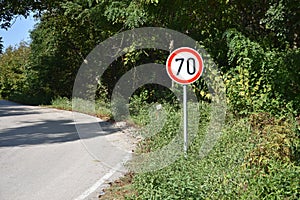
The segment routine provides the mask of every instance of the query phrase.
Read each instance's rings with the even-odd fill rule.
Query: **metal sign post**
[[[184,151],[185,157],[187,157],[188,141],[188,118],[187,101],[187,85],[183,85],[183,123],[184,139]]]
[[[203,70],[203,62],[202,58],[199,53],[195,50],[191,48],[187,47],[180,47],[182,48],[175,49],[169,56],[167,60],[166,66],[167,72],[171,79],[176,82],[183,85],[183,120],[184,142],[184,154],[187,158],[188,142],[188,124],[187,89],[187,84],[190,84],[198,80],[202,74]]]

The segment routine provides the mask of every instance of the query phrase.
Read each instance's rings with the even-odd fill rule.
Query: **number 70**
[[[186,60],[187,72],[189,75],[192,75],[196,73],[196,66],[195,66],[196,64],[195,59],[191,57],[192,58],[189,58]],[[182,66],[185,60],[185,58],[176,58],[175,60],[176,62],[180,61],[180,65],[179,67],[176,75],[178,76],[182,68]],[[191,63],[192,65],[189,64]]]

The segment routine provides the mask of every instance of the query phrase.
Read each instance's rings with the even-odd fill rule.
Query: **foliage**
[[[72,103],[68,98],[64,97],[58,97],[54,99],[51,102],[51,106],[52,106],[59,109],[68,110],[72,110]]]
[[[30,49],[26,43],[22,42],[18,45],[20,46],[13,47],[11,46],[7,48],[5,52],[1,55],[0,56],[0,95],[4,98],[8,98],[12,95],[18,93],[22,93],[26,87],[26,82],[27,78],[26,73],[28,69],[29,65],[29,60],[28,58],[30,53]]]
[[[268,165],[271,160],[278,160],[282,162],[299,162],[296,157],[299,152],[299,140],[297,140],[296,128],[293,121],[289,118],[285,118],[277,119],[266,113],[251,114],[250,121],[253,131],[253,143],[256,143],[257,145],[249,155],[248,157],[249,165],[254,166],[263,166],[264,170],[268,171]]]
[[[32,91],[35,95],[46,94],[49,96],[48,102],[53,98],[58,96],[71,97],[73,84],[78,69],[88,53],[93,49],[98,42],[110,35],[109,25],[104,18],[100,20],[103,10],[101,7],[89,7],[90,5],[85,3],[82,1],[71,2],[61,3],[59,8],[57,10],[50,13],[45,13],[40,21],[41,21],[31,33],[32,42],[31,45],[32,52],[31,57],[32,66],[31,68],[33,76],[31,83]],[[103,27],[108,29],[101,28]]]
[[[260,199],[297,199],[299,196],[299,147],[300,142],[299,137],[299,130],[292,116],[284,116],[277,118],[269,113],[254,113],[248,118],[236,119],[233,114],[228,114],[225,126],[222,132],[222,136],[212,150],[206,157],[199,159],[198,154],[209,120],[209,104],[204,103],[201,109],[200,126],[199,134],[192,143],[189,149],[188,159],[182,157],[174,163],[158,171],[136,174],[132,181],[134,188],[130,188],[128,193],[128,187],[123,189],[127,191],[125,195],[129,199],[247,199],[251,198]],[[168,119],[161,131],[141,142],[136,152],[147,153],[158,149],[164,146],[174,137],[174,133],[178,130],[178,123],[181,117],[181,113],[177,109],[168,109],[173,107],[165,104],[163,106],[168,114]],[[141,112],[134,112],[137,120],[143,120],[148,113],[146,111],[147,106],[152,107],[140,99],[148,97],[142,95],[132,102],[135,109],[141,108]],[[151,127],[151,132],[156,132],[156,127]]]
[[[228,54],[228,59],[229,65],[235,66],[224,75],[227,90],[228,102],[234,110],[240,114],[247,114],[252,112],[267,111],[271,112],[275,114],[281,112],[291,112],[291,110],[298,110],[299,88],[297,83],[300,77],[296,75],[300,73],[299,62],[299,50],[290,50],[286,52],[270,51],[263,48],[259,43],[251,41],[251,40],[235,30],[230,30],[225,33],[229,49]],[[284,107],[285,111],[280,110]]]
[[[299,25],[297,16],[299,4],[296,0],[263,2],[256,0],[239,2],[218,0],[189,2],[180,0],[173,2],[156,0],[152,1],[129,0],[123,1],[110,0],[104,1],[95,0],[83,1],[79,0],[71,1],[66,1],[59,2],[53,1],[35,2],[29,1],[16,5],[15,1],[9,2],[4,0],[2,3],[9,14],[20,14],[27,15],[28,10],[40,10],[47,9],[32,34],[32,45],[30,83],[32,90],[29,94],[37,96],[48,96],[47,102],[58,96],[71,96],[73,82],[78,68],[88,53],[100,42],[119,31],[144,26],[160,26],[170,28],[184,33],[199,41],[207,50],[225,74],[225,78],[228,82],[228,91],[229,99],[238,114],[246,114],[255,111],[272,109],[274,113],[287,107],[297,110],[299,102],[299,47],[298,29]],[[122,75],[133,67],[141,63],[152,61],[161,63],[165,58],[162,52],[151,50],[127,52],[112,64],[99,85],[105,86],[98,90],[99,95],[102,89],[107,90],[109,98],[115,84]],[[10,19],[2,16],[2,19],[9,23]],[[196,91],[201,92],[202,88],[195,88]]]
[[[23,15],[24,17],[28,17],[30,14],[30,12],[36,12],[36,16],[40,16],[42,13],[42,11],[46,10],[50,11],[54,9],[58,6],[61,1],[53,0],[42,0],[44,1],[38,0],[28,0],[24,1],[16,0],[1,0],[0,3],[0,9],[1,7],[0,14],[0,27],[6,29],[10,27],[11,26],[11,22],[15,17],[19,15]]]
[[[269,35],[278,38],[279,44],[284,45],[288,44],[289,45],[296,48],[299,47],[299,12],[300,6],[299,2],[293,0],[289,0],[285,1],[282,0],[273,2],[265,13],[264,19],[263,17],[260,22],[262,24],[266,31],[270,31]],[[274,43],[273,45],[279,45]]]
[[[123,24],[129,28],[139,27],[143,25],[144,25],[147,20],[147,13],[146,13],[143,1],[135,0],[133,1],[127,0],[125,1],[108,1],[110,2],[108,5],[104,14],[107,18],[109,20],[114,24],[118,24],[116,23]]]
[[[244,173],[248,176],[245,180],[245,188],[248,188],[240,196],[241,199],[246,199],[250,198],[259,199],[299,199],[300,194],[299,191],[300,190],[299,183],[300,179],[299,178],[300,167],[290,163],[284,163],[278,162],[271,160],[269,164],[269,172],[260,171],[254,168]]]
[[[75,111],[92,115],[105,119],[111,120],[112,118],[112,114],[110,108],[108,104],[102,100],[96,100],[95,103],[95,108],[93,111],[91,108],[91,102],[86,100],[80,99],[73,99],[73,101],[65,97],[57,97],[51,101],[51,103],[50,107],[52,107],[65,110],[73,110],[72,106],[72,102],[76,102],[76,109]]]
[[[0,35],[0,54],[2,54],[3,48],[4,47],[2,43],[3,43],[2,38]]]
[[[149,124],[149,117],[148,113],[149,105],[147,104],[147,100],[149,97],[148,91],[146,90],[139,95],[133,95],[130,102],[129,107],[130,116],[131,116],[133,121],[137,124],[142,125],[146,125],[148,122]]]
[[[31,34],[32,41],[31,45],[32,53],[30,58],[32,63],[31,66],[31,78],[30,83],[33,95],[46,94],[50,97],[59,96],[63,96],[70,97],[70,91],[72,87],[72,82],[74,78],[76,69],[74,64],[79,65],[78,56],[72,52],[76,52],[76,48],[72,48],[72,44],[69,44],[66,35],[67,34],[62,28],[68,25],[65,19],[60,17],[58,18],[53,17],[44,23],[40,23]],[[57,29],[53,29],[54,23]]]
[[[299,160],[299,149],[300,145],[299,134],[299,130],[296,129],[296,125],[294,121],[291,117],[287,117],[275,118],[268,113],[257,113],[250,116],[250,122],[252,129],[251,143],[255,144],[253,149],[248,154],[245,158],[246,162],[244,163],[245,169],[244,169],[246,176],[248,176],[247,186],[248,190],[244,193],[243,197],[251,196],[257,198],[282,198],[295,199],[299,198],[300,192],[299,194],[300,189],[299,184],[300,179],[298,175],[300,171]]]
[[[2,29],[8,27],[16,14],[27,16],[31,10],[42,13],[40,22],[31,33],[32,43],[28,46],[8,49],[0,58],[0,94],[4,97],[8,97],[35,104],[52,102],[57,108],[70,109],[73,82],[77,71],[84,58],[95,46],[109,37],[124,30],[145,26],[164,27],[179,31],[195,39],[205,48],[222,72],[225,83],[229,110],[222,137],[209,155],[199,161],[198,152],[209,120],[210,96],[205,90],[205,84],[200,81],[194,84],[194,90],[199,98],[205,101],[201,109],[200,126],[198,135],[190,147],[188,159],[182,158],[164,169],[134,176],[133,185],[138,193],[132,192],[132,198],[143,199],[272,199],[299,199],[299,126],[295,126],[294,119],[300,115],[300,78],[299,19],[300,4],[298,0],[272,0],[268,1],[254,0],[239,1],[235,0],[186,1],[182,0],[169,1],[165,0],[107,0],[21,1],[0,1],[0,16]],[[143,141],[140,145],[139,152],[149,152],[160,148],[170,141],[178,129],[181,114],[176,101],[167,89],[154,85],[148,85],[140,88],[131,98],[129,107],[132,121],[146,127],[152,117],[148,115],[148,110],[161,103],[167,113],[167,122],[159,133]],[[122,75],[135,66],[149,62],[164,63],[167,55],[165,51],[147,50],[129,51],[123,56],[114,61],[98,83],[98,90],[96,95],[99,99],[95,111],[90,110],[90,102],[80,99],[73,100],[78,106],[78,111],[100,116],[105,115],[111,117],[108,103],[115,84]],[[163,102],[161,97],[167,97]],[[149,127],[155,130],[159,127]]]
[[[158,171],[136,174],[133,179],[134,191],[136,194],[131,195],[131,199],[247,199],[251,198],[260,199],[297,199],[299,196],[299,179],[298,175],[300,170],[296,155],[299,155],[299,136],[295,135],[295,125],[291,118],[275,118],[268,114],[259,113],[251,115],[248,122],[247,118],[238,120],[233,117],[228,116],[226,124],[223,130],[222,136],[213,149],[206,157],[199,159],[198,152],[206,126],[208,119],[206,119],[208,110],[203,109],[201,109],[203,113],[198,137],[194,140],[189,149],[189,154],[187,159],[183,157],[172,164]],[[139,147],[141,152],[145,153],[160,148],[168,143],[168,139],[172,131],[170,128],[174,127],[174,122],[179,120],[175,119],[170,124],[166,123],[160,133],[143,142]],[[176,112],[172,111],[170,116],[174,116]]]
[[[195,140],[189,150],[189,154],[187,160],[183,157],[171,165],[164,168],[158,171],[139,174],[134,177],[133,183],[138,194],[138,196],[132,197],[138,199],[206,199],[204,198],[214,199],[235,198],[238,192],[239,186],[237,184],[240,177],[238,165],[242,163],[244,155],[247,150],[247,139],[249,132],[244,124],[246,121],[235,121],[225,130],[221,139],[211,153],[202,159],[199,159],[198,154],[199,149],[194,147],[200,145],[198,139]],[[161,136],[152,137],[154,141],[149,143],[149,145],[161,146],[160,143],[164,144],[167,136],[171,133],[167,127],[171,128],[171,126],[165,125],[165,127],[160,134]],[[202,124],[199,136],[200,139],[205,132],[206,126]]]

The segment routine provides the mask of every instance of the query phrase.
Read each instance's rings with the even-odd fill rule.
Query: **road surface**
[[[107,165],[105,159],[114,159],[115,154],[110,154],[110,147],[105,147],[105,155],[100,160],[93,157],[78,135],[74,124],[72,112],[38,107],[19,105],[8,101],[0,100],[0,107],[0,200],[48,200],[67,200],[96,199],[99,194],[104,183],[121,174],[115,169]],[[97,119],[99,124],[106,129],[107,134],[97,137],[93,134],[87,139],[95,143],[99,137],[109,137],[113,135],[119,135],[116,140],[121,139],[120,129],[115,128],[108,123]],[[89,125],[86,120],[84,125],[88,127]],[[95,123],[94,117],[91,123]]]

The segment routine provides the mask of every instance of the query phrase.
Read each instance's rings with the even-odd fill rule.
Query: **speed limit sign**
[[[195,50],[191,48],[187,47],[183,47],[175,50],[170,54],[167,60],[166,65],[167,72],[171,79],[176,82],[183,85],[183,122],[184,144],[184,149],[185,157],[187,157],[188,143],[188,124],[187,93],[187,85],[192,83],[198,80],[202,74],[203,70],[203,61],[201,55]]]
[[[201,55],[195,50],[191,48],[187,47],[182,47],[173,51],[169,56],[166,64],[167,72],[171,79],[176,82],[183,85],[190,84],[198,80],[202,74],[203,70],[203,61]]]

